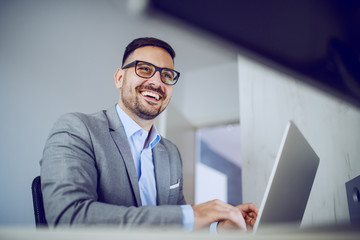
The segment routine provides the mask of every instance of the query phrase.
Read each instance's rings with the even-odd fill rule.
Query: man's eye
[[[173,74],[170,72],[163,72],[163,77],[167,79],[172,80],[173,78]]]
[[[149,67],[144,67],[146,66],[143,67],[139,67],[138,70],[145,71],[151,71],[151,68]]]
[[[137,73],[144,76],[144,77],[148,77],[152,75],[154,71],[154,70],[151,66],[143,65],[139,65],[137,68]]]

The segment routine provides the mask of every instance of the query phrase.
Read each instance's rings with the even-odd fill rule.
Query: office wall
[[[235,56],[216,64],[210,64],[186,71],[181,77],[181,81],[176,88],[176,91],[172,99],[173,104],[180,110],[185,118],[194,126],[199,127],[210,126],[220,124],[238,122],[239,118],[238,95],[238,91],[237,60]]]
[[[272,167],[276,157],[287,121],[293,120],[312,146],[320,158],[320,163],[308,204],[303,221],[304,226],[315,224],[316,225],[345,223],[349,222],[349,218],[346,195],[345,182],[360,174],[360,110],[309,86],[286,74],[279,72],[239,55],[238,60],[240,115],[243,171],[243,196],[244,202],[253,202],[260,205]]]
[[[33,225],[34,219],[30,186],[32,179],[40,173],[39,161],[42,155],[43,146],[51,128],[56,119],[66,112],[78,111],[89,113],[107,108],[116,103],[118,96],[113,79],[113,73],[120,61],[122,50],[129,36],[125,39],[118,36],[111,35],[117,27],[116,22],[120,21],[111,5],[77,1],[35,1],[1,1],[0,6],[0,102],[1,109],[0,140],[0,187],[1,191],[0,206],[0,225]]]

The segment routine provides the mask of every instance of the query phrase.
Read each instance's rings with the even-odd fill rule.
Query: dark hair
[[[155,38],[149,37],[143,37],[145,38],[140,38],[134,39],[131,43],[130,42],[126,48],[123,57],[122,64],[123,66],[125,62],[129,55],[138,48],[146,46],[153,46],[162,48],[168,52],[171,56],[174,61],[175,56],[175,52],[171,46],[167,43],[161,40]]]

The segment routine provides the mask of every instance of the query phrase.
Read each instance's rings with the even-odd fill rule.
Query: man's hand
[[[246,224],[248,228],[253,228],[254,225],[256,221],[259,209],[257,206],[252,203],[247,203],[245,204],[244,204],[236,206],[241,212],[245,220]]]
[[[248,213],[251,207],[247,207],[241,208],[239,206],[235,207],[222,201],[218,200],[214,200],[197,205],[192,206],[194,211],[195,219],[195,223],[194,230],[198,229],[203,228],[210,225],[211,223],[219,221],[220,226],[224,228],[235,228],[243,230],[246,230],[246,224],[242,213]]]
[[[257,206],[251,203],[246,203],[248,204],[244,204],[236,206],[241,212],[243,217],[245,220],[247,229],[252,229],[256,221],[257,215],[259,210]],[[218,231],[233,229],[238,229],[234,222],[227,220],[223,220],[225,221],[220,221],[218,224]]]

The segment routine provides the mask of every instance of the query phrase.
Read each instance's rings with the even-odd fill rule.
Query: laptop
[[[287,125],[280,147],[279,151],[270,176],[259,211],[253,231],[258,232],[259,230],[272,228],[276,226],[279,227],[285,226],[300,227],[310,193],[319,164],[319,158],[310,145],[292,121],[290,121]]]

